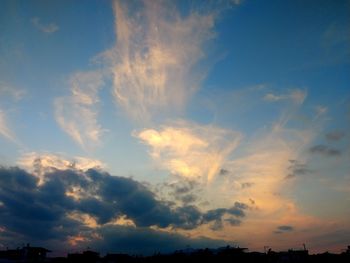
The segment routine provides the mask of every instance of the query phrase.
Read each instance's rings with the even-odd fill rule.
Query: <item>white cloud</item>
[[[18,165],[23,168],[40,178],[39,184],[43,183],[45,179],[44,175],[48,172],[55,170],[64,170],[71,169],[85,171],[93,168],[97,169],[104,168],[107,166],[99,160],[78,156],[71,158],[67,158],[59,154],[45,153],[29,152],[22,155],[20,159],[17,162]]]
[[[322,115],[326,113],[327,113],[328,109],[326,106],[319,105],[315,107],[315,111],[317,115]]]
[[[5,138],[14,142],[17,142],[16,137],[12,130],[9,127],[6,116],[5,112],[0,109],[0,134],[5,137]]]
[[[151,119],[157,111],[176,110],[182,109],[186,102],[197,89],[205,73],[198,70],[198,63],[204,56],[204,44],[213,37],[214,16],[210,14],[202,15],[198,13],[191,13],[185,17],[181,16],[171,2],[153,1],[143,1],[138,10],[131,14],[126,2],[115,1],[114,6],[116,21],[116,28],[117,42],[114,49],[106,53],[113,65],[114,82],[113,93],[118,104],[134,119],[143,121]]]
[[[307,92],[305,90],[297,89],[293,89],[295,90],[291,90],[289,93],[283,94],[279,94],[269,93],[264,96],[263,99],[270,102],[275,102],[285,100],[289,100],[295,103],[296,104],[302,104],[307,96]]]
[[[17,101],[21,100],[24,96],[25,95],[25,91],[21,89],[16,88],[7,84],[3,82],[0,82],[0,98],[5,98],[9,97],[13,100]]]
[[[241,5],[244,0],[231,0],[231,2],[235,5]]]
[[[40,22],[40,18],[36,17],[33,17],[31,20],[32,23],[36,28],[44,33],[49,34],[53,33],[59,30],[59,27],[55,24],[54,23],[44,24]]]
[[[211,182],[218,173],[229,154],[236,148],[241,138],[239,133],[209,125],[203,126],[196,124],[183,121],[179,121],[171,125],[163,125],[159,130],[151,129],[146,129],[135,134],[141,141],[151,147],[150,154],[157,164],[163,168],[168,169],[171,173],[180,175],[187,178],[198,180],[205,182]]]
[[[7,139],[12,141],[13,142],[18,143],[17,139],[14,132],[11,130],[8,119],[7,112],[11,111],[11,108],[14,102],[16,102],[22,99],[25,94],[25,91],[14,87],[4,82],[0,81],[0,106],[4,109],[5,107],[6,111],[0,108],[0,135],[4,136]]]
[[[54,103],[56,120],[62,129],[76,142],[85,149],[94,147],[100,143],[100,138],[103,131],[97,120],[97,116],[98,112],[97,105],[99,101],[98,92],[104,83],[102,78],[102,74],[98,72],[81,72],[73,75],[70,80],[71,90],[71,95],[69,96],[57,98]]]

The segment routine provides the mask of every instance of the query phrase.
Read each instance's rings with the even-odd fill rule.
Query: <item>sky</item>
[[[266,245],[274,250],[299,249],[304,242],[311,253],[329,251],[340,253],[350,242],[350,34],[350,1],[255,1],[251,0],[185,1],[92,1],[38,1],[5,1],[0,2],[0,249],[19,246],[24,243],[47,247],[57,254],[82,250],[87,247],[102,252],[119,252],[148,254],[192,247],[220,247],[228,244],[262,252]]]

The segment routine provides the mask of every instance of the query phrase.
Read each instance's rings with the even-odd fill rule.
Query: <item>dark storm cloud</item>
[[[207,222],[219,220],[226,214],[228,215],[232,215],[238,217],[243,217],[245,216],[244,209],[246,209],[249,207],[248,206],[242,203],[236,202],[234,206],[230,208],[220,208],[207,211],[203,216],[204,221]]]
[[[224,220],[229,223],[229,224],[233,226],[237,226],[240,225],[241,221],[235,218],[229,218]]]
[[[229,222],[231,224],[233,219],[236,221],[234,225],[239,225],[241,222],[240,218],[245,216],[244,210],[248,208],[246,204],[235,202],[234,206],[230,208],[220,208],[207,211],[203,216],[204,221],[205,223],[212,222],[211,229],[214,230],[219,230],[223,227],[223,218],[225,216],[231,216],[230,218],[224,220],[225,221]],[[231,217],[234,216],[235,217],[237,218],[235,218]]]
[[[337,149],[335,149],[329,146],[320,144],[318,145],[316,145],[310,148],[309,151],[314,154],[319,154],[324,156],[328,156],[332,157],[333,156],[337,156],[341,155],[341,151]]]
[[[220,168],[219,175],[220,175],[224,176],[229,174],[230,172],[227,170],[222,168],[221,170]]]
[[[290,231],[294,230],[293,226],[287,225],[281,225],[283,226],[279,226],[278,229],[278,230],[283,231]]]
[[[287,174],[286,179],[290,179],[296,177],[305,175],[313,173],[311,172],[313,171],[309,169],[307,165],[296,160],[289,160],[290,166],[289,164],[288,171],[289,172],[288,175]]]
[[[276,234],[280,234],[288,232],[290,232],[294,231],[294,227],[289,225],[280,225],[282,226],[278,226],[276,231],[273,232]]]
[[[164,189],[168,189],[168,193],[174,200],[179,201],[184,205],[189,205],[193,203],[198,200],[197,194],[200,190],[198,188],[198,183],[194,181],[188,180],[182,180],[172,184],[163,184],[162,187]]]
[[[44,175],[44,182],[39,185],[39,179],[33,175],[18,168],[8,168],[0,167],[0,228],[5,229],[0,238],[0,242],[9,242],[13,240],[24,241],[40,241],[44,242],[60,240],[64,242],[71,236],[82,235],[87,235],[86,241],[93,230],[101,233],[103,242],[108,242],[105,236],[107,227],[114,227],[115,231],[131,232],[134,237],[148,233],[162,239],[175,240],[179,243],[190,240],[180,236],[175,237],[168,234],[161,234],[148,228],[154,226],[161,228],[169,227],[173,228],[192,229],[204,224],[222,225],[224,216],[234,218],[238,221],[245,216],[244,210],[248,208],[246,204],[236,202],[232,208],[220,208],[203,212],[193,205],[176,206],[172,203],[158,200],[153,192],[143,185],[133,179],[109,175],[105,172],[91,169],[85,172],[74,170],[55,170]],[[86,225],[77,218],[71,216],[75,213],[86,214],[94,218],[99,225],[96,229]],[[135,230],[125,226],[112,226],[108,224],[122,215],[136,224]],[[190,199],[190,194],[183,195]],[[187,193],[189,191],[179,190],[181,192]],[[117,242],[122,242],[120,236]]]
[[[222,220],[218,220],[214,221],[210,226],[210,229],[214,231],[217,231],[222,229],[223,228],[223,224]]]
[[[345,137],[345,132],[341,131],[332,131],[334,132],[330,132],[325,135],[326,139],[330,141],[338,141]]]
[[[227,245],[227,242],[219,240],[215,240],[206,238],[200,238],[190,239],[178,234],[176,234],[165,232],[157,231],[147,228],[139,228],[115,226],[106,226],[99,229],[98,232],[105,239],[92,241],[89,246],[93,247],[100,251],[107,251],[116,253],[125,252],[131,254],[139,253],[141,251],[145,254],[149,255],[158,252],[166,253],[168,252],[172,252],[177,249],[183,249],[189,246],[192,248],[215,247]]]
[[[41,187],[37,187],[38,179],[33,176],[18,168],[10,168],[8,169],[0,167],[0,198],[1,204],[0,211],[0,225],[10,232],[17,234],[17,236],[31,237],[33,239],[37,239],[64,238],[66,233],[63,231],[57,231],[56,226],[69,226],[73,235],[78,222],[65,217],[65,213],[74,207],[74,203],[64,195],[64,186],[60,183],[55,184],[52,182],[48,182]]]
[[[189,204],[194,202],[198,199],[197,198],[194,194],[186,194],[188,195],[181,196],[180,199],[184,204]]]
[[[183,181],[183,182],[175,184],[172,185],[175,194],[186,194],[193,190],[196,186],[198,184],[194,181]]]

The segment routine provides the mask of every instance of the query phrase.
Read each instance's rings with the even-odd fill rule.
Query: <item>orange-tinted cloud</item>
[[[159,166],[170,171],[171,173],[180,175],[187,178],[204,182],[208,182],[212,181],[219,171],[229,155],[237,146],[241,138],[239,133],[208,125],[200,125],[183,121],[179,121],[171,125],[163,125],[159,130],[151,129],[146,129],[136,133],[135,134],[141,141],[151,147],[150,155]]]

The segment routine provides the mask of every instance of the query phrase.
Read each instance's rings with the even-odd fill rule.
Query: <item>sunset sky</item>
[[[324,251],[340,252],[350,241],[350,1],[308,1],[200,0],[158,1],[71,1],[10,1],[2,0],[0,4],[0,249],[22,246],[23,242],[46,247],[58,254],[90,248],[102,252],[119,252],[151,254],[156,251],[167,252],[188,247],[217,247],[229,244],[262,251],[265,245],[277,250],[302,248],[303,242],[312,253]]]

